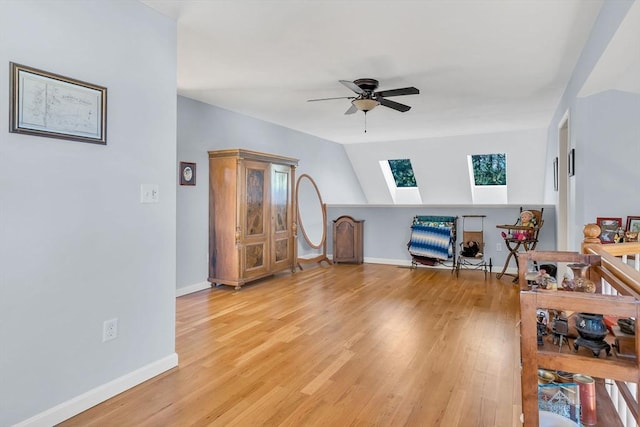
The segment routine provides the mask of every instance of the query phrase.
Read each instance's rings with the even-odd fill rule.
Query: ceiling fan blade
[[[331,97],[329,98],[311,99],[307,100],[307,102],[323,101],[327,100],[346,99],[355,99],[355,97]]]
[[[413,87],[404,87],[406,88],[401,88],[397,89],[380,91],[374,93],[375,95],[385,97],[408,95],[419,94],[419,90],[417,88]]]
[[[339,80],[340,84],[341,83],[354,92],[358,94],[362,94],[366,92],[365,91],[353,82],[345,80]]]
[[[357,112],[358,111],[355,105],[352,104],[351,107],[343,114],[348,115],[353,114]]]
[[[393,109],[402,112],[410,111],[411,107],[404,104],[378,97],[377,99],[380,103],[382,105]]]

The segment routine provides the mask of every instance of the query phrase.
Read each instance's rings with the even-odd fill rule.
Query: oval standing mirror
[[[314,180],[308,174],[303,174],[297,179],[295,196],[297,209],[298,227],[303,237],[304,241],[309,248],[314,250],[321,249],[323,253],[319,254],[311,253],[297,259],[298,266],[302,269],[301,264],[308,263],[319,263],[325,261],[331,264],[331,262],[326,255],[326,243],[327,229],[326,206],[323,202],[320,192]]]

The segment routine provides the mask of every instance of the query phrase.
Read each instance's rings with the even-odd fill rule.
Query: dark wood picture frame
[[[600,241],[604,244],[615,243],[615,239],[614,239],[616,232],[622,225],[622,218],[610,217],[597,217],[596,220],[597,225],[601,228]]]
[[[107,88],[12,62],[10,66],[11,81],[10,132],[106,145]]]
[[[575,148],[573,148],[569,151],[568,158],[568,176],[571,177],[575,175]]]
[[[636,231],[640,232],[640,216],[627,216],[626,227],[626,231],[632,231],[630,232]]]
[[[196,163],[190,162],[180,162],[179,171],[179,179],[180,185],[195,186],[196,184]]]

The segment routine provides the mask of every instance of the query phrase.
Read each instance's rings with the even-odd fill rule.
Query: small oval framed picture
[[[180,185],[196,185],[196,163],[184,162],[180,162],[179,173],[179,177]]]

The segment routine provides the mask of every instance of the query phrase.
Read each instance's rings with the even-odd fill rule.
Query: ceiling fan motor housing
[[[363,90],[368,92],[372,92],[376,89],[377,89],[379,83],[377,80],[369,78],[362,78],[354,81],[355,84]]]

